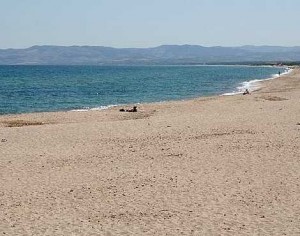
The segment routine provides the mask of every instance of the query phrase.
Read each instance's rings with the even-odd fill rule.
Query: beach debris
[[[184,155],[182,153],[174,154],[175,153],[171,153],[166,156],[182,157]]]
[[[1,139],[1,142],[7,142],[7,139]]]
[[[295,125],[300,125],[300,122],[299,122]]]

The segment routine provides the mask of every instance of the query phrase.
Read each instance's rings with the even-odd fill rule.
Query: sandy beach
[[[263,82],[260,89],[248,95],[222,96],[202,98],[192,100],[138,105],[138,113],[119,112],[119,107],[99,111],[42,113],[0,116],[0,235],[300,235],[300,69],[296,68],[289,74],[276,79]]]

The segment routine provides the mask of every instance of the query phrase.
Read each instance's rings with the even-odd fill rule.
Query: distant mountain
[[[277,62],[286,61],[284,62],[300,61],[300,47],[255,46],[229,47],[206,47],[194,45],[163,45],[158,47],[148,48],[117,48],[98,46],[35,46],[25,49],[4,49],[0,50],[0,64],[3,65],[145,65],[168,64],[206,64],[229,63],[258,62]]]

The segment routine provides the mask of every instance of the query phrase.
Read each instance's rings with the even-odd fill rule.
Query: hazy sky
[[[300,0],[0,0],[0,48],[22,48],[34,45],[97,45],[119,47],[150,47],[165,44],[193,44],[207,46],[271,45],[294,46],[300,46]]]

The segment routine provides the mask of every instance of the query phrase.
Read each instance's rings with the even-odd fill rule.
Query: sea
[[[286,73],[288,69],[283,67],[259,66],[177,66],[29,66],[17,65],[15,66],[0,66],[0,114],[10,114],[61,111],[82,111],[106,109],[112,106],[134,104],[180,100],[216,95],[234,95],[242,92],[247,88],[251,91],[257,89],[260,81],[277,77],[279,73]]]

